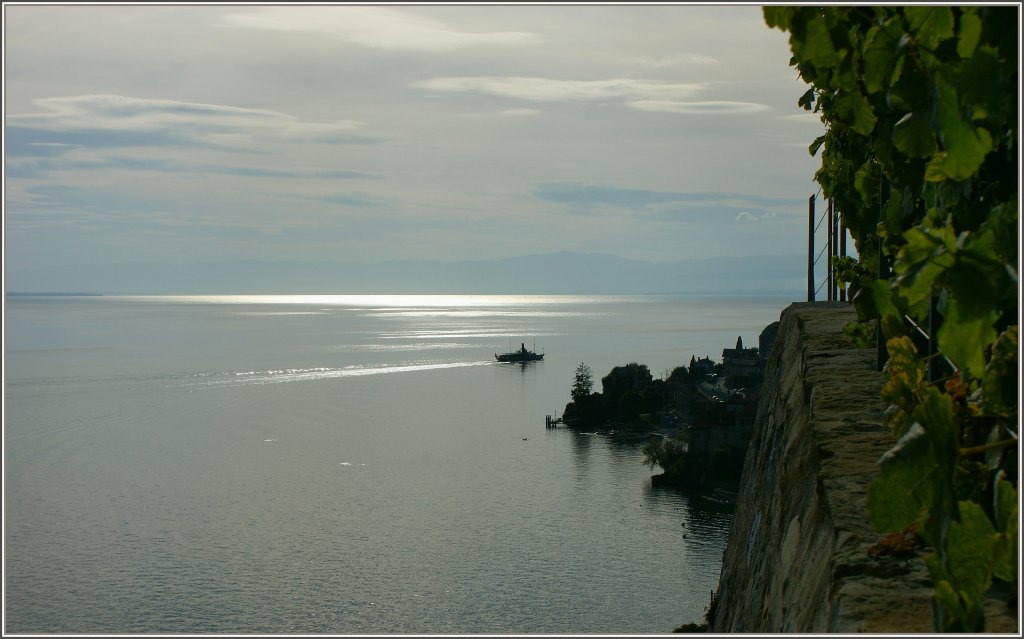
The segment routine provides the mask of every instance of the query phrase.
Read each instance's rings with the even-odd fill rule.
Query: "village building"
[[[692,406],[691,425],[687,430],[688,440],[688,451],[694,453],[707,453],[716,448],[732,447],[744,454],[751,437],[758,401],[758,397],[747,398],[740,394],[734,394],[724,401],[707,401],[697,402]]]
[[[722,354],[724,375],[728,378],[742,378],[759,376],[762,371],[762,364],[758,349],[754,348],[744,349],[742,342],[742,337],[738,337],[735,349],[724,349]]]
[[[708,357],[697,359],[692,355],[689,367],[691,378],[698,379],[702,379],[704,376],[714,374],[715,370],[715,362]]]

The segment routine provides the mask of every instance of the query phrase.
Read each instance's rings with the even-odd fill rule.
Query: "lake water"
[[[5,317],[5,507],[6,633],[666,633],[682,623],[699,621],[717,583],[731,512],[706,495],[653,488],[637,445],[544,425],[544,415],[562,413],[578,363],[588,363],[597,383],[612,367],[636,361],[648,365],[655,377],[697,355],[718,358],[740,335],[749,346],[790,301],[777,298],[446,296],[236,296],[228,297],[88,297],[8,298]],[[525,366],[495,363],[493,355],[523,343],[546,353],[546,360]]]

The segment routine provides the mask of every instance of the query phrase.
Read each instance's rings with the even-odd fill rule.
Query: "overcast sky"
[[[655,261],[720,256],[800,253],[806,250],[806,202],[819,161],[806,151],[824,125],[795,106],[806,87],[789,64],[787,34],[766,27],[759,5],[660,6],[204,5],[69,6],[5,4],[5,252],[8,270],[62,264],[146,261],[465,259],[498,258],[553,251],[599,252]]]

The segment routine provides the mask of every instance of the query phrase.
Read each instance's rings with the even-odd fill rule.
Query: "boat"
[[[495,357],[498,362],[513,362],[517,363],[537,361],[544,359],[544,353],[539,354],[531,351],[529,351],[523,342],[519,350],[501,354],[495,353]]]

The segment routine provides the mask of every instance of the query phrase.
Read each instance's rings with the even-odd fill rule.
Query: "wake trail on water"
[[[236,386],[260,384],[271,384],[330,379],[361,376],[435,370],[492,365],[493,361],[469,361],[465,362],[423,363],[377,366],[354,365],[338,368],[322,367],[256,371],[239,371],[219,374],[215,376],[203,375],[204,380],[194,382],[188,385],[211,387],[222,386]]]

